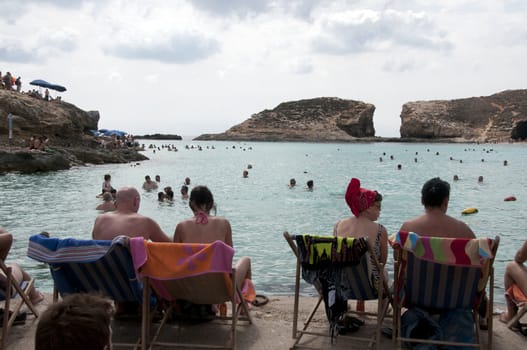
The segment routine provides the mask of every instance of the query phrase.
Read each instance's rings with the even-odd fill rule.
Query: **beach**
[[[237,349],[244,350],[276,350],[289,349],[293,342],[292,336],[293,304],[294,299],[292,295],[269,296],[269,303],[260,307],[253,307],[251,313],[253,320],[253,324],[239,323],[237,329]],[[177,323],[172,323],[162,333],[162,340],[174,341],[176,335],[183,341],[208,341],[216,346],[226,339],[228,329],[227,325],[219,327],[215,321],[179,328]],[[509,350],[524,349],[527,342],[527,337],[506,328],[504,324],[498,321],[498,312],[503,309],[504,305],[495,305],[495,313],[493,319],[494,328],[492,348],[496,350]],[[34,318],[28,315],[27,324],[13,327],[9,336],[7,350],[29,350],[34,349],[34,338],[37,322]],[[332,346],[328,337],[303,336],[301,344],[306,343],[316,349],[333,349],[337,350],[353,348],[360,349],[366,348],[366,342],[351,342],[343,336],[338,337],[336,342]],[[133,341],[139,336],[140,328],[140,319],[123,321],[114,321],[113,328],[114,341]],[[316,302],[316,298],[310,297],[300,297],[299,326],[307,316]],[[327,321],[322,306],[317,312],[312,322],[316,330],[323,333],[327,332]],[[366,323],[355,335],[371,335],[374,329],[374,324],[366,318]],[[381,349],[397,349],[391,340],[383,336],[381,340]],[[46,300],[38,305],[39,312],[44,310],[51,301],[51,294],[46,294]],[[487,331],[481,331],[480,335],[487,349]],[[376,306],[374,302],[366,302],[367,310],[373,310]],[[383,325],[390,326],[392,319],[386,319]],[[203,334],[207,334],[207,340],[203,339]]]

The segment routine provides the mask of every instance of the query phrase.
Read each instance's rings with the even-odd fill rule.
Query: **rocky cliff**
[[[400,134],[402,139],[443,139],[457,141],[502,142],[513,140],[522,140],[527,139],[527,90],[508,90],[489,96],[468,98],[452,100],[426,101],[410,102],[402,106]]]
[[[374,105],[358,101],[348,100],[337,98],[322,97],[282,103],[272,110],[265,110],[251,116],[251,118],[239,124],[220,134],[202,134],[195,140],[283,141],[308,141],[312,142],[349,141],[376,136],[373,124]]]
[[[69,103],[56,100],[48,101],[22,93],[0,89],[0,173],[11,171],[31,172],[68,169],[72,166],[87,163],[97,164],[108,163],[120,163],[149,159],[133,149],[102,149],[88,130],[98,130],[99,113],[96,111],[86,112]],[[49,139],[47,151],[29,151],[27,147],[31,136],[44,136]],[[12,114],[12,139],[9,138],[8,114]]]

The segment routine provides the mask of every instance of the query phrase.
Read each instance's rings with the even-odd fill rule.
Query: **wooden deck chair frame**
[[[38,311],[31,301],[29,293],[34,284],[34,278],[32,278],[28,281],[24,281],[19,285],[13,277],[12,272],[12,268],[4,263],[4,261],[0,260],[0,270],[6,275],[6,282],[4,291],[4,308],[2,328],[2,333],[0,343],[0,350],[5,349],[7,344],[7,339],[10,330],[14,323],[16,317],[23,306],[26,305],[34,316],[38,318],[39,314]],[[17,296],[21,299],[16,300]]]
[[[364,312],[348,310],[347,314],[355,314],[361,316],[371,316],[376,317],[377,321],[374,336],[370,338],[345,335],[340,335],[340,337],[352,340],[368,342],[368,347],[371,348],[374,344],[376,349],[380,349],[380,344],[382,323],[385,317],[392,317],[387,315],[389,306],[392,302],[391,296],[387,282],[384,273],[384,267],[377,259],[369,242],[366,240],[368,247],[368,251],[372,258],[374,264],[379,272],[383,287],[377,294],[377,312]],[[318,300],[306,319],[301,330],[298,326],[298,321],[300,290],[301,262],[297,246],[293,236],[286,231],[283,235],[293,252],[296,258],[295,287],[294,296],[293,317],[292,338],[295,340],[290,349],[303,348],[309,349],[311,347],[300,344],[301,338],[305,335],[312,335],[316,336],[331,337],[327,333],[313,332],[308,330],[311,322],[320,305],[323,301],[323,296],[320,294]]]
[[[164,280],[158,279],[153,276],[142,276],[143,286],[143,302],[142,339],[147,340],[142,345],[141,350],[151,349],[156,346],[192,348],[227,349],[236,349],[236,334],[238,322],[243,321],[252,324],[250,311],[245,302],[241,290],[237,287],[236,274],[236,269],[232,268],[231,273],[217,272],[211,272],[189,277]],[[184,343],[176,341],[159,341],[162,330],[168,320],[172,315],[172,311],[176,305],[176,300],[184,300],[196,304],[222,304],[229,301],[231,305],[231,315],[216,315],[215,319],[221,321],[223,326],[226,322],[230,326],[228,339],[224,345],[193,343]],[[152,291],[156,294],[157,298],[169,306],[164,312],[164,316],[157,328],[155,334],[150,338],[152,318],[149,309],[144,302],[149,299]],[[156,291],[160,286],[170,294],[171,300],[164,299],[161,294]],[[181,245],[182,243],[163,243]],[[210,293],[212,289],[216,293]]]
[[[458,285],[444,285],[436,286],[427,285],[423,288],[433,290],[438,294],[448,295],[452,291],[466,290],[465,295],[459,295],[455,298],[449,298],[449,300],[469,300],[467,304],[472,314],[474,322],[474,330],[473,334],[475,341],[471,343],[420,339],[403,337],[401,333],[401,320],[403,307],[399,292],[394,292],[394,340],[399,350],[403,348],[403,342],[432,344],[452,346],[462,346],[483,349],[483,344],[480,337],[479,326],[480,316],[478,310],[485,297],[485,291],[488,286],[488,299],[486,303],[486,315],[488,327],[487,340],[487,349],[492,350],[493,323],[492,318],[494,295],[494,271],[493,264],[499,244],[499,239],[497,235],[491,245],[492,256],[480,267],[455,266],[438,262],[428,261],[415,257],[412,253],[399,248],[395,248],[394,281],[394,291],[399,291],[404,287],[412,285],[405,278],[398,278],[403,269],[401,262],[404,254],[408,254],[407,259],[413,259],[412,263],[421,264],[417,269],[421,268],[423,273],[419,276],[433,278],[433,274],[447,276],[443,279]],[[473,288],[463,288],[461,283],[466,286],[472,282]],[[481,289],[478,284],[482,281],[486,283]],[[453,270],[457,277],[450,278]],[[416,305],[426,309],[427,305]],[[419,285],[423,283],[421,278]],[[478,300],[477,304],[473,303]]]
[[[69,254],[66,248],[62,248],[65,256],[72,256],[71,261],[51,262],[34,251],[35,243],[30,239],[28,250],[28,256],[36,260],[48,264],[54,284],[53,291],[53,302],[57,302],[60,296],[75,293],[98,293],[116,302],[123,301],[135,301],[142,303],[143,292],[134,271],[131,255],[129,250],[127,238],[123,238],[123,244],[118,247],[109,244],[107,252],[97,260],[86,262],[75,261],[75,255],[78,251],[78,247],[73,247]],[[139,337],[135,343],[127,342],[112,342],[114,347],[131,347],[135,349],[140,349],[142,341]],[[67,286],[61,287],[58,280],[67,282]],[[147,305],[151,307],[150,300]]]

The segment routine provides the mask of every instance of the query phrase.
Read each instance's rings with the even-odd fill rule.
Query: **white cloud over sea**
[[[22,78],[24,91],[33,87],[28,84],[32,79],[42,79],[68,87],[62,98],[86,110],[99,110],[101,114],[100,127],[121,129],[138,134],[157,132],[190,135],[221,132],[264,109],[272,109],[281,102],[323,96],[333,96],[373,103],[376,107],[374,122],[377,136],[399,136],[401,104],[409,101],[458,98],[487,95],[504,90],[525,88],[527,45],[527,2],[522,0],[449,0],[439,1],[411,0],[389,1],[365,0],[224,0],[177,0],[171,1],[103,0],[0,0],[2,15],[0,21],[0,72],[9,71]]]

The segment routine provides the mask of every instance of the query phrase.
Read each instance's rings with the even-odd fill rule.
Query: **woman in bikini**
[[[384,226],[374,222],[379,218],[381,207],[382,195],[377,192],[360,187],[360,179],[352,178],[347,188],[345,196],[345,200],[353,215],[348,218],[339,220],[334,226],[334,236],[361,238],[366,236],[372,244],[372,247],[377,258],[381,264],[385,265],[387,260],[387,232]],[[364,301],[357,301],[357,311],[364,311]]]
[[[189,206],[194,213],[194,217],[184,220],[177,224],[173,239],[174,242],[185,243],[211,243],[217,240],[222,241],[233,248],[231,227],[229,221],[224,218],[215,216],[210,216],[210,212],[214,205],[213,195],[206,186],[195,186],[190,193]],[[239,288],[242,288],[245,279],[251,279],[251,263],[249,257],[241,257],[236,264],[236,278]]]

